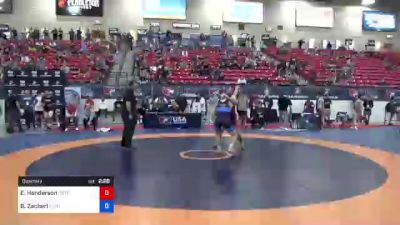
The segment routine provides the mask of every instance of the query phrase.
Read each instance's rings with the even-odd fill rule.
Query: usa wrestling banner
[[[144,115],[143,122],[144,128],[149,129],[154,129],[177,128],[201,128],[202,121],[201,116],[201,114],[195,113],[182,114],[174,113],[147,113]]]
[[[56,15],[69,16],[83,16],[102,17],[103,15],[103,0],[56,0]]]
[[[4,75],[4,82],[5,94],[6,96],[17,95],[35,95],[40,92],[50,91],[54,96],[56,100],[56,105],[63,105],[65,100],[64,95],[64,88],[66,85],[66,78],[64,73],[58,70],[39,71],[33,70],[7,70]]]

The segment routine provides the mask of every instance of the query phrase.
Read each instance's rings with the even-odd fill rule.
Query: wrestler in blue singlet
[[[225,99],[220,99],[217,104],[215,111],[216,112],[215,121],[215,127],[217,132],[221,132],[225,131],[225,130],[232,134],[235,130],[235,117],[234,108],[228,98]]]

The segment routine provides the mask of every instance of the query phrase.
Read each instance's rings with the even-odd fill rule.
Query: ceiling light
[[[362,3],[360,4],[365,5],[370,5],[375,3],[375,0],[362,0]]]

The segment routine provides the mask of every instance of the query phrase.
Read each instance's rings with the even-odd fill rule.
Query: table
[[[157,129],[178,128],[201,128],[202,122],[202,117],[200,113],[145,113],[143,120],[143,124],[145,129]]]

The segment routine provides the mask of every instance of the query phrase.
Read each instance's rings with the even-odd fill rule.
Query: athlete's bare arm
[[[236,85],[233,93],[229,98],[230,101],[233,106],[237,105],[238,104],[237,97],[239,91],[239,87],[240,86]]]

